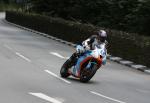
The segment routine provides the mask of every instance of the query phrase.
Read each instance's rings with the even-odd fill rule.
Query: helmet
[[[107,38],[107,34],[105,30],[100,30],[98,31],[97,32],[98,38],[101,42],[105,42],[106,38]]]

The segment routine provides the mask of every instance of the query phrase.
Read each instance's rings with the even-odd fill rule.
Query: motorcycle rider
[[[77,45],[76,50],[76,52],[72,54],[72,56],[65,62],[70,62],[66,64],[71,64],[67,66],[69,67],[67,68],[70,68],[74,65],[76,64],[77,60],[78,57],[82,55],[83,55],[86,50],[94,50],[95,45],[100,45],[104,43],[106,46],[108,42],[106,41],[107,37],[107,34],[105,30],[99,30],[95,32],[96,34],[91,36],[91,37],[82,42],[82,44],[81,45]],[[103,64],[105,65],[106,64],[106,60],[103,60]]]

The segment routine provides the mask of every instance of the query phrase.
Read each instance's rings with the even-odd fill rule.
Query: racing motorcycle
[[[69,64],[70,63],[66,61],[62,66],[60,72],[61,77],[66,78],[71,75],[75,77],[80,79],[81,82],[87,82],[94,76],[97,71],[101,66],[101,65],[106,63],[106,59],[107,51],[105,47],[105,44],[100,44],[102,45],[95,45],[95,49],[93,50],[89,50],[85,51],[83,55],[78,57],[77,60],[76,64],[70,68],[67,68]]]

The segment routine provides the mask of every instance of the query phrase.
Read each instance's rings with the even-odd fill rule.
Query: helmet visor
[[[103,42],[105,42],[106,38],[107,37],[100,37],[100,41]]]

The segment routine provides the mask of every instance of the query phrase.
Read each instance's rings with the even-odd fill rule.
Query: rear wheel
[[[85,68],[82,69],[80,73],[80,81],[85,83],[89,81],[95,74],[97,70],[97,65],[93,65],[90,70],[88,70]]]
[[[71,75],[68,73],[68,72],[70,61],[68,59],[63,65],[61,68],[60,73],[61,77],[66,78]]]

